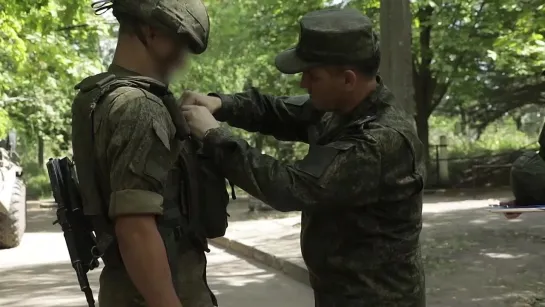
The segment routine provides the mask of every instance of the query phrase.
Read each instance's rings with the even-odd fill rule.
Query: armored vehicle
[[[6,138],[0,141],[0,248],[12,248],[19,245],[26,228],[26,187],[22,179],[23,171],[19,163],[19,157],[16,152],[16,135],[15,131],[11,131]]]

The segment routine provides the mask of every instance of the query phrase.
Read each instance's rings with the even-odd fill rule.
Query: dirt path
[[[426,195],[424,209],[424,226],[421,237],[427,280],[428,307],[528,307],[545,306],[545,213],[527,214],[516,220],[508,221],[501,215],[489,213],[485,209],[487,205],[500,199],[511,198],[511,193],[504,191],[495,191],[488,193],[481,193],[476,197],[471,193]],[[244,205],[232,206],[232,214],[236,220],[280,218],[297,215],[275,212],[249,215]],[[283,243],[298,239],[298,233],[283,238]]]
[[[50,225],[55,216],[51,210],[30,209],[28,215],[28,226],[21,245],[13,249],[0,250],[0,307],[77,307],[86,306],[83,294],[79,289],[74,271],[71,267],[63,236],[58,225]],[[268,307],[279,306],[292,307],[311,306],[313,302],[313,294],[310,288],[289,278],[278,272],[262,265],[248,261],[228,253],[220,248],[211,247],[211,251],[208,255],[208,281],[222,307],[246,307],[253,306]],[[98,294],[98,278],[101,267],[89,273],[90,283],[96,298]]]
[[[483,306],[490,307],[513,306],[522,307],[545,306],[545,214],[540,213],[528,214],[515,221],[508,221],[501,216],[489,213],[481,209],[470,209],[438,213],[426,214],[422,240],[423,254],[425,258],[429,306],[461,307],[466,306]]]
[[[484,209],[489,202],[510,197],[510,193],[495,191],[491,193],[481,193],[476,197],[470,193],[463,194],[429,195],[425,196],[424,215],[424,226],[421,239],[427,279],[428,307],[545,307],[545,213],[527,214],[516,220],[509,221],[499,215],[490,213]],[[252,219],[272,219],[298,215],[296,213],[287,213],[272,212],[257,214],[248,214],[247,205],[242,199],[230,205],[231,222]],[[283,237],[282,242],[275,240],[275,245],[289,244],[284,249],[298,248],[298,233],[288,237]],[[28,228],[33,230],[32,219]]]

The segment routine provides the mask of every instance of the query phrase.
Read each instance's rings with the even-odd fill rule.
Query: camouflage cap
[[[209,16],[205,6],[201,0],[141,0],[137,1],[133,0],[104,0],[93,3],[96,11],[103,11],[112,8],[114,16],[118,18],[123,15],[132,17],[148,24],[181,36],[189,38],[189,46],[192,52],[198,54],[203,53],[207,48],[210,29],[210,25]]]
[[[373,30],[373,25],[370,19],[357,10],[349,8],[345,9],[325,9],[311,12],[304,15],[300,21],[300,30],[299,41],[296,47],[287,50],[281,53],[276,57],[275,64],[280,71],[286,74],[293,74],[301,72],[313,67],[324,65],[344,65],[361,63],[371,58],[379,48],[379,42],[377,34]]]

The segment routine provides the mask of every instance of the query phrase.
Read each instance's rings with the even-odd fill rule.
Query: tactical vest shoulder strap
[[[168,87],[150,78],[137,76],[125,77],[118,77],[110,73],[102,73],[85,79],[74,87],[79,91],[79,95],[85,95],[83,106],[73,106],[73,110],[78,108],[81,113],[83,108],[87,108],[89,123],[82,126],[90,127],[84,135],[88,137],[79,140],[93,147],[89,152],[94,152],[94,113],[97,104],[102,103],[105,96],[120,87],[132,87],[146,90],[161,99],[167,109],[176,128],[176,137],[183,142],[185,150],[182,155],[185,167],[184,180],[188,185],[188,191],[185,202],[189,203],[191,214],[198,214],[198,189],[195,180],[191,180],[191,174],[196,174],[196,164],[193,156],[196,151],[194,143],[190,138],[190,132],[187,123],[178,109],[176,100]],[[101,230],[97,240],[97,247],[101,256],[115,240],[112,224],[103,208],[100,212],[93,212],[96,227]],[[101,183],[96,160],[96,154],[75,158],[77,164],[79,160],[88,173],[93,172],[94,182],[87,183],[95,186],[96,194],[103,195]],[[198,229],[197,218],[191,218],[189,227],[193,230]],[[103,204],[107,204],[104,199],[95,199]]]
[[[140,85],[125,79],[117,78],[113,73],[102,73],[97,75],[88,77],[75,86],[75,89],[79,91],[72,107],[73,116],[82,121],[75,129],[76,136],[73,140],[74,145],[77,145],[82,152],[94,154],[86,154],[74,157],[78,169],[83,175],[80,180],[86,188],[86,202],[91,203],[84,207],[87,215],[90,215],[97,234],[97,247],[98,251],[94,251],[96,255],[102,257],[108,248],[115,240],[113,226],[107,215],[107,207],[108,202],[104,197],[104,192],[105,188],[100,180],[100,169],[98,166],[97,156],[95,152],[95,124],[94,113],[97,105],[104,102],[105,97],[116,89],[122,87],[140,87]]]
[[[95,145],[94,112],[96,107],[108,93],[124,85],[116,81],[116,75],[109,73],[102,73],[85,79],[74,87],[79,92],[72,107],[73,116],[83,122],[77,126],[80,131],[76,131],[76,138],[72,141],[78,144],[83,152],[92,153],[74,157],[78,170],[85,174],[79,177],[84,181],[87,191],[85,199],[91,203],[96,203],[84,207],[87,214],[91,216],[91,219],[97,234],[97,241],[96,246],[97,250],[93,251],[95,256],[102,257],[108,248],[115,240],[113,226],[108,217],[106,208],[107,202],[104,198],[104,188],[99,179],[99,169],[95,152]]]

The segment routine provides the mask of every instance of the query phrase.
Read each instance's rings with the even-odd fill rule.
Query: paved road
[[[63,237],[56,226],[49,225],[53,217],[51,212],[46,210],[29,211],[27,231],[20,247],[9,250],[0,250],[0,307],[81,307],[86,306],[83,294],[79,289],[74,273],[71,268]],[[221,307],[233,307],[258,306],[262,307],[283,306],[313,306],[312,293],[309,288],[267,268],[246,261],[214,247],[209,255],[209,283],[217,296]],[[96,298],[98,287],[97,283],[99,271],[93,271],[89,276]]]

